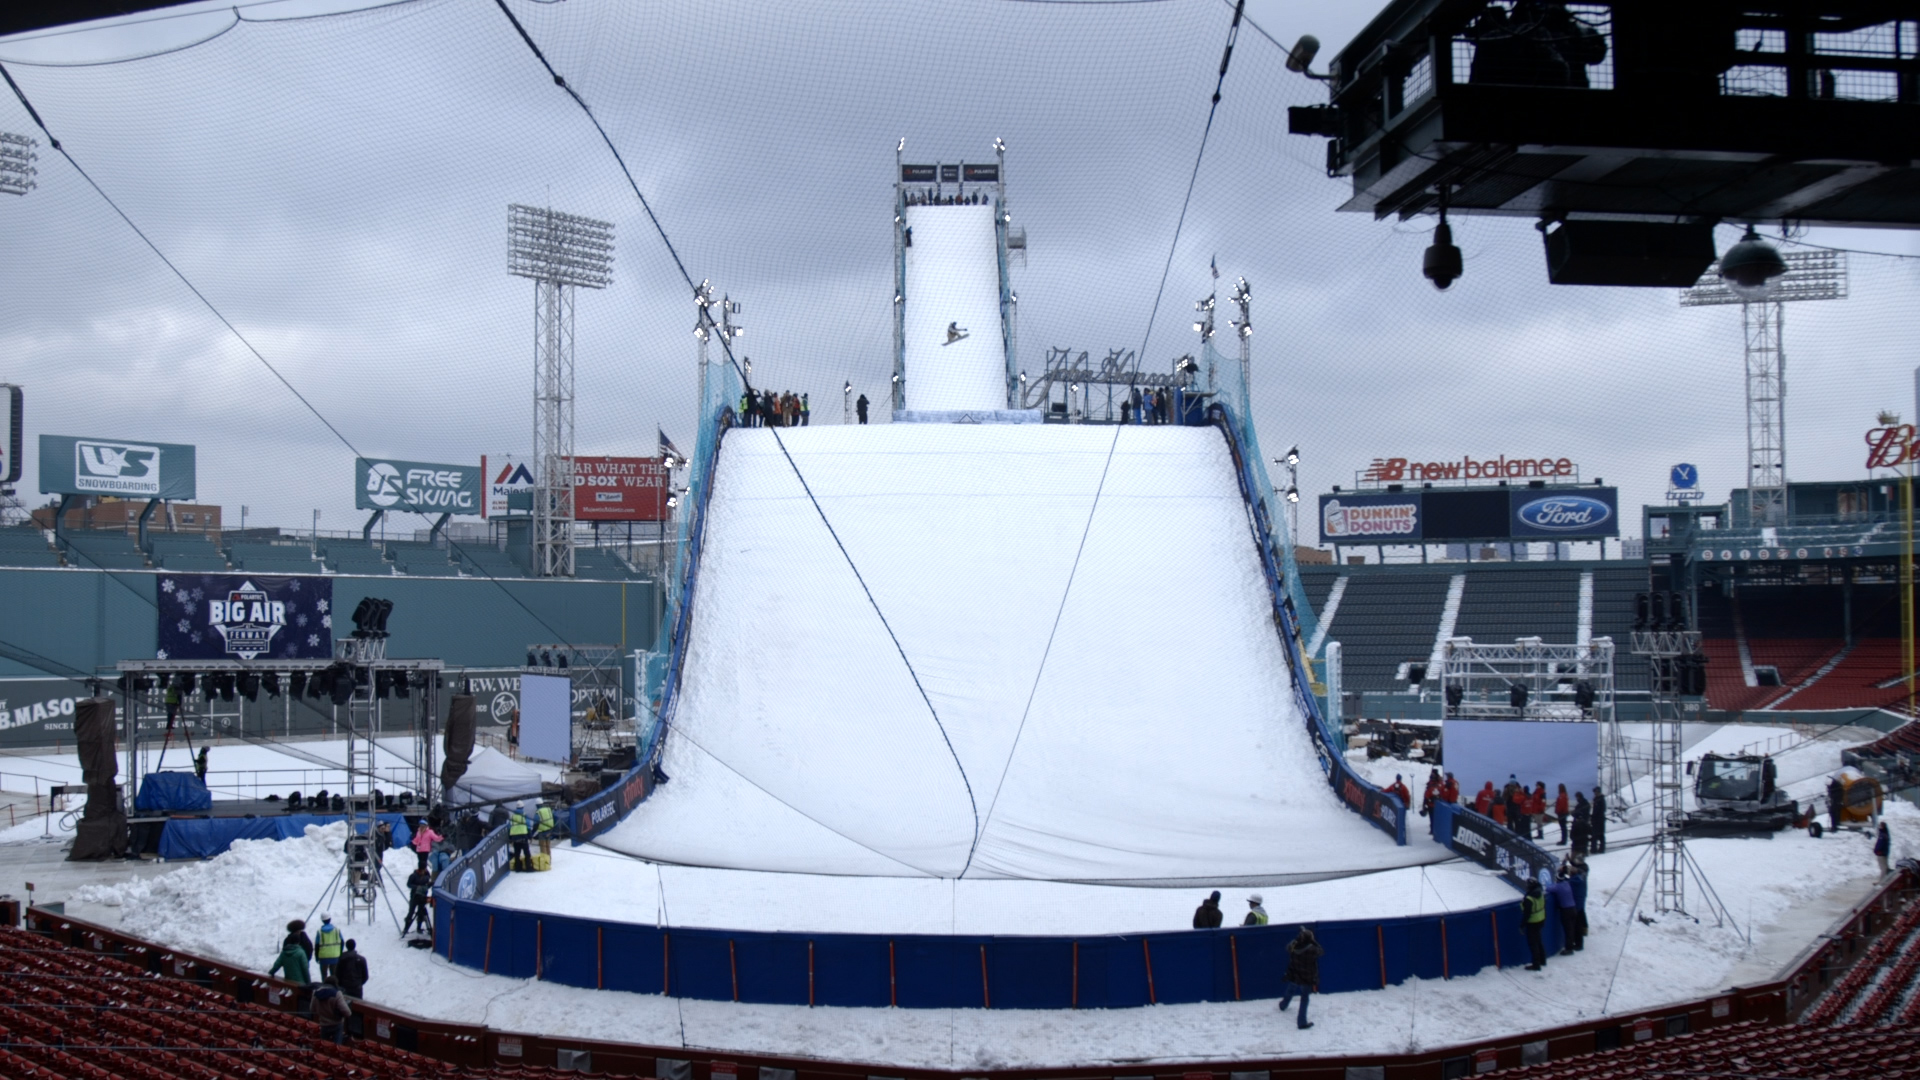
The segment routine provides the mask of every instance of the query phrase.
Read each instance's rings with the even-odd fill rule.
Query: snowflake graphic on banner
[[[203,575],[168,575],[159,586],[180,605],[163,609],[158,621],[158,651],[175,660],[233,660],[328,659],[332,652],[330,616],[332,585],[331,579],[275,575],[211,574]]]

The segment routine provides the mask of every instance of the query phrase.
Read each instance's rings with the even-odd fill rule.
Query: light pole
[[[849,379],[843,386],[843,425],[851,425],[853,421],[852,387]]]
[[[1295,446],[1290,448],[1284,457],[1275,459],[1275,463],[1286,468],[1288,484],[1283,494],[1286,502],[1289,521],[1288,528],[1288,543],[1298,545],[1298,507],[1300,499],[1297,470],[1300,459],[1298,448]]]
[[[536,458],[533,545],[535,577],[573,576],[575,510],[573,465],[575,422],[574,395],[574,292],[579,286],[598,290],[610,284],[614,226],[607,222],[516,204],[509,206],[509,273],[536,281],[536,369],[533,450]]]
[[[314,509],[312,513],[312,536],[310,544],[316,554],[318,550],[317,539],[317,524],[321,514],[320,509]]]

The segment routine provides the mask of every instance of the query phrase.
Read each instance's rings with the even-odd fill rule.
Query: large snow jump
[[[904,273],[902,340],[906,378],[905,399],[910,411],[1002,410],[1008,407],[1005,342],[1002,331],[995,208],[988,205],[907,206],[904,214],[914,242],[903,249]]]
[[[680,685],[662,767],[672,779],[599,843],[669,863],[829,874],[1155,882],[1288,882],[1424,861],[1343,807],[1325,782],[1300,713],[1226,441],[1210,427],[1063,427],[1062,426],[895,424],[782,431],[805,488],[767,429],[733,430],[719,452]]]

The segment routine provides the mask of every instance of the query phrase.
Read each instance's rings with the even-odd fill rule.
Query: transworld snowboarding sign
[[[161,575],[159,579],[158,658],[177,660],[326,659],[332,657],[332,580],[323,576],[197,575]]]
[[[39,445],[40,491],[47,494],[104,495],[130,499],[193,500],[196,496],[196,450],[192,445],[158,443],[150,441],[41,435]]]

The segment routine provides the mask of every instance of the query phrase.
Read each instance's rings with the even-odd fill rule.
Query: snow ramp
[[[904,215],[914,242],[903,250],[904,268],[902,340],[907,410],[935,412],[1001,410],[1009,407],[995,206],[985,205],[907,206]]]
[[[662,862],[768,871],[1150,883],[1300,881],[1432,860],[1399,845],[1343,805],[1328,783],[1305,725],[1229,443],[1217,427],[894,424],[781,431],[792,465],[768,429],[729,431],[717,461],[662,768],[672,779],[595,843]]]

